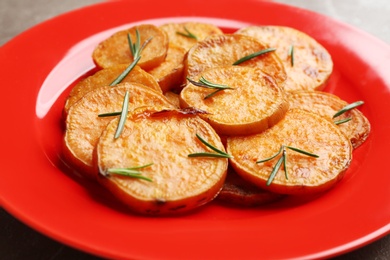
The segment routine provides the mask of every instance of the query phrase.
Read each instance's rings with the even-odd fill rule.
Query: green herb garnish
[[[290,58],[291,66],[294,66],[294,45],[291,45],[289,49],[288,56],[289,54]]]
[[[232,156],[225,152],[224,152],[213,146],[203,139],[200,135],[196,134],[196,137],[205,145],[217,153],[202,152],[200,153],[193,153],[188,155],[188,157],[207,157],[226,158],[233,158]]]
[[[223,90],[230,89],[235,89],[231,87],[226,85],[225,85],[213,83],[207,80],[202,76],[199,80],[199,82],[192,80],[187,77],[187,80],[194,85],[200,87],[208,88],[212,89],[216,89],[217,90],[205,96],[204,99],[206,99],[210,97]]]
[[[353,109],[359,106],[364,104],[364,102],[362,101],[357,101],[353,103],[347,105],[341,109],[336,113],[333,116],[333,118],[337,117],[348,111]]]
[[[128,42],[130,50],[130,51],[132,54],[134,60],[138,58],[145,47],[152,39],[152,37],[148,38],[141,46],[140,39],[140,35],[138,29],[136,29],[136,40],[133,44],[131,37],[129,33],[127,35]]]
[[[238,65],[246,61],[256,57],[267,53],[272,52],[276,50],[275,48],[268,48],[263,50],[262,50],[251,54],[244,57],[234,62],[233,65]]]
[[[128,75],[138,62],[140,60],[141,56],[138,56],[138,57],[134,59],[132,63],[115,79],[110,85],[110,86],[114,86],[118,84]]]
[[[188,38],[192,38],[193,39],[198,40],[197,36],[192,33],[185,27],[184,26],[185,33],[181,32],[175,32],[178,34],[184,36]]]
[[[128,91],[126,91],[123,102],[122,107],[122,108],[119,121],[116,132],[114,138],[117,139],[121,134],[124,128],[124,127],[128,112],[129,99],[129,95]]]
[[[352,120],[352,118],[346,118],[341,120],[335,121],[333,122],[337,125],[338,125],[348,122]]]
[[[269,186],[272,182],[276,174],[279,170],[283,162],[283,164],[285,172],[285,178],[288,179],[287,164],[287,157],[286,148],[305,155],[317,158],[319,157],[318,155],[290,146],[281,145],[281,146],[278,152],[270,157],[260,160],[255,163],[261,163],[266,162],[271,160],[278,156],[281,152],[283,154],[282,155],[278,160],[271,173],[267,181],[266,185]]]
[[[145,168],[150,166],[154,164],[153,163],[149,163],[151,164],[148,164],[140,166],[128,168],[111,168],[107,170],[107,173],[111,173],[125,176],[135,178],[142,179],[147,181],[152,182],[152,179],[149,178],[141,175],[142,173],[139,171],[137,170],[140,169]]]

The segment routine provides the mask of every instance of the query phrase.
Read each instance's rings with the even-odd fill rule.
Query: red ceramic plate
[[[390,46],[356,29],[315,13],[289,6],[261,1],[217,1],[189,0],[180,4],[175,0],[157,1],[112,1],[71,12],[34,27],[0,48],[0,66],[2,77],[2,98],[1,107],[3,123],[1,128],[2,166],[0,173],[0,202],[5,209],[28,225],[53,238],[82,250],[110,258],[195,258],[320,258],[332,256],[357,248],[389,233],[390,227],[390,175],[387,167],[390,123],[390,73]],[[288,199],[263,207],[248,209],[231,208],[214,202],[200,210],[184,216],[159,218],[142,217],[131,214],[98,185],[89,183],[68,170],[62,162],[60,152],[62,133],[62,106],[69,89],[78,78],[92,69],[91,52],[96,44],[116,30],[138,23],[162,24],[162,22],[196,20],[214,23],[228,32],[249,24],[271,24],[291,26],[310,34],[325,46],[333,56],[335,68],[326,91],[334,93],[349,102],[364,100],[365,104],[361,109],[371,122],[373,129],[368,140],[355,151],[353,162],[344,179],[332,190],[314,199],[304,201]]]

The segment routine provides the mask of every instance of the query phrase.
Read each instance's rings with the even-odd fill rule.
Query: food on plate
[[[276,201],[284,197],[283,195],[268,191],[260,188],[250,182],[246,181],[241,177],[229,166],[227,175],[223,187],[218,196],[217,199],[225,204],[243,207],[251,207],[263,205],[272,202]]]
[[[87,93],[97,88],[111,85],[120,74],[126,69],[127,65],[116,65],[98,71],[92,75],[78,82],[71,90],[67,98],[64,109],[66,115],[71,106],[79,100]],[[135,66],[127,76],[121,81],[122,83],[129,82],[136,82],[142,84],[155,90],[161,93],[161,90],[158,83],[154,77],[142,69],[138,66]]]
[[[147,72],[152,75],[156,78],[159,85],[161,89],[164,93],[172,89],[179,87],[182,82],[183,78],[183,70],[184,66],[183,63],[184,57],[186,53],[185,49],[184,49],[171,43],[170,42],[166,58],[161,64]]]
[[[215,198],[223,186],[228,166],[228,158],[198,157],[192,157],[188,155],[210,151],[211,150],[196,137],[199,136],[212,146],[223,151],[225,149],[219,137],[211,126],[194,114],[182,113],[176,110],[151,112],[147,110],[128,114],[122,134],[117,140],[114,136],[118,125],[118,119],[114,119],[103,132],[98,142],[95,154],[96,158],[96,165],[99,172],[98,181],[135,212],[152,215],[174,214],[191,210],[207,203]],[[121,170],[147,165],[130,178],[125,171],[121,175]]]
[[[241,137],[242,136],[227,137],[227,151],[233,157],[230,161],[232,166],[241,177],[262,188],[279,194],[309,194],[322,192],[331,188],[342,178],[352,159],[352,146],[349,140],[334,123],[316,114],[298,109],[290,109],[281,121],[271,128],[259,134]]]
[[[70,107],[65,123],[66,125],[63,150],[66,161],[78,169],[81,175],[94,179],[97,173],[93,170],[92,157],[93,151],[98,140],[102,132],[113,117],[109,116],[106,117],[98,116],[107,113],[111,113],[121,111],[126,90],[130,92],[129,103],[129,108],[134,109],[145,106],[154,106],[163,109],[168,109],[174,107],[161,93],[138,83],[129,82],[127,83],[122,83],[114,87],[110,86],[102,87],[89,92],[78,101]]]
[[[272,77],[281,86],[287,78],[284,66],[279,57],[275,54],[273,50],[269,48],[264,44],[249,36],[237,34],[222,34],[220,35],[213,35],[208,37],[204,40],[197,43],[188,51],[184,64],[185,68],[184,73],[186,78],[197,80],[203,71],[207,69],[219,66],[232,65],[236,64],[240,66],[256,67],[261,69]],[[241,62],[240,60],[248,56],[261,51],[265,51],[265,53]]]
[[[177,46],[181,47],[187,51],[195,44],[199,41],[201,41],[211,35],[218,34],[223,34],[223,31],[218,27],[214,25],[209,23],[194,22],[188,21],[190,22],[175,22],[163,24],[159,28],[166,32],[168,35],[169,41]]]
[[[115,33],[97,45],[91,56],[96,65],[89,75],[73,84],[64,106],[65,126],[63,145],[63,160],[82,176],[98,183],[135,213],[154,216],[179,214],[200,208],[215,199],[235,206],[254,207],[296,195],[309,197],[329,190],[342,179],[351,162],[354,149],[365,143],[370,132],[370,122],[357,108],[363,101],[348,103],[335,95],[322,91],[333,70],[332,60],[327,50],[311,37],[295,29],[279,26],[249,26],[232,33],[225,33],[215,25],[196,22],[172,23],[162,25],[142,24]]]
[[[105,68],[121,64],[129,65],[134,60],[134,56],[139,56],[132,53],[131,48],[129,48],[129,43],[130,39],[132,44],[138,45],[140,50],[143,49],[143,54],[138,64],[143,70],[149,70],[157,66],[164,61],[167,54],[169,41],[166,33],[154,25],[148,24],[144,24],[132,27],[127,30],[123,30],[116,33],[100,43],[93,52],[92,57],[97,66],[101,68]]]
[[[212,68],[201,72],[201,81],[191,82],[184,87],[180,94],[180,103],[181,107],[195,107],[207,112],[199,115],[212,125],[217,132],[222,135],[242,135],[258,133],[263,131],[275,124],[283,118],[288,109],[289,104],[284,91],[275,82],[271,77],[258,68],[235,66],[230,65]]]
[[[248,26],[237,31],[236,33],[253,37],[258,40],[271,47],[276,48],[276,52],[282,61],[288,78],[285,82],[285,88],[287,91],[300,90],[322,90],[325,86],[333,70],[333,62],[329,53],[320,43],[310,36],[303,32],[293,28],[284,26]]]
[[[337,112],[348,106],[347,102],[332,94],[319,91],[297,91],[289,93],[290,108],[299,108],[316,113],[336,123],[340,129],[350,140],[355,149],[359,146],[368,138],[371,128],[369,121],[363,114],[362,112],[357,109],[351,109],[340,115],[335,117]]]

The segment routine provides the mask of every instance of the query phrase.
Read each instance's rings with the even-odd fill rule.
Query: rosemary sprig
[[[98,117],[108,117],[121,115],[122,112],[108,112],[110,113],[106,113],[98,114]]]
[[[364,104],[364,101],[356,101],[356,102],[349,104],[344,107],[337,112],[333,115],[333,118],[335,118],[343,114],[348,111],[353,109],[359,106]]]
[[[129,33],[127,35],[128,42],[130,50],[131,54],[132,52],[133,58],[134,60],[138,58],[145,47],[152,39],[153,37],[148,38],[141,46],[140,39],[140,34],[137,28],[136,31],[136,39],[134,43],[132,41],[131,37]]]
[[[267,53],[272,52],[276,50],[275,48],[269,48],[262,50],[251,54],[243,57],[240,59],[234,62],[233,65],[238,65],[246,61],[256,57]]]
[[[337,125],[339,125],[350,121],[353,119],[350,117],[348,118],[343,119],[335,121],[333,122]]]
[[[289,49],[288,55],[290,56],[290,60],[292,68],[294,65],[294,45],[291,45]]]
[[[285,178],[288,179],[287,164],[287,157],[286,148],[305,155],[313,157],[318,158],[319,156],[313,153],[305,151],[295,147],[283,145],[282,144],[278,152],[270,157],[258,161],[255,163],[261,163],[272,160],[273,159],[281,153],[282,153],[282,155],[278,160],[271,173],[267,181],[266,185],[269,186],[272,182],[280,168],[283,162],[283,166],[285,171]]]
[[[145,168],[150,166],[154,164],[152,163],[151,163],[144,165],[135,167],[125,168],[111,168],[107,170],[107,173],[111,173],[121,175],[130,177],[135,178],[142,179],[147,181],[152,182],[152,179],[149,178],[141,175],[142,173],[139,171],[137,170],[140,169]]]
[[[185,27],[184,26],[185,33],[181,32],[175,32],[179,35],[181,35],[185,37],[191,38],[197,40],[198,40],[197,36],[192,33]]]
[[[116,132],[114,138],[117,139],[121,134],[124,128],[124,125],[127,117],[128,111],[129,99],[129,95],[128,91],[126,91],[123,102],[122,107],[122,108],[119,121]]]
[[[205,140],[198,134],[196,134],[196,136],[201,142],[212,150],[216,152],[216,153],[203,152],[199,153],[193,153],[188,155],[188,157],[207,157],[226,158],[233,158],[232,156],[227,153],[222,151],[215,147],[210,144]]]
[[[142,56],[138,56],[138,57],[134,59],[132,63],[118,76],[110,85],[110,86],[114,86],[120,83],[131,71],[139,61],[141,57]]]
[[[199,82],[194,81],[187,77],[187,80],[194,85],[200,87],[208,88],[212,89],[216,89],[217,90],[205,96],[204,99],[210,98],[211,97],[220,91],[228,89],[235,89],[231,87],[226,85],[225,85],[213,83],[207,80],[202,76],[199,80]]]

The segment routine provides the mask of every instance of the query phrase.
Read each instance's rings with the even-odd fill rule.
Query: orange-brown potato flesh
[[[284,119],[274,126],[262,133],[254,135],[241,137],[229,137],[227,141],[227,150],[234,158],[230,160],[231,164],[239,175],[260,187],[276,193],[287,194],[308,194],[321,192],[330,189],[342,178],[352,159],[352,145],[346,136],[331,122],[316,114],[297,109],[291,109],[286,115]],[[287,160],[288,180],[285,176],[285,172],[283,164],[270,185],[266,184],[275,165],[281,155],[269,161],[262,163],[255,162],[271,157],[280,149],[281,145],[290,146],[309,152],[316,154],[319,158],[311,157],[288,149],[286,150]]]
[[[339,129],[349,138],[354,148],[359,147],[368,137],[371,130],[371,126],[367,118],[363,114],[363,113],[356,108],[348,111],[338,117],[333,118],[334,114],[349,104],[347,102],[332,94],[318,91],[296,91],[289,94],[290,108],[298,108],[316,113],[324,117],[333,122],[344,119],[351,118],[350,121],[338,125]]]
[[[223,34],[210,36],[193,46],[188,52],[184,62],[184,73],[186,77],[196,80],[203,71],[207,69],[219,66],[233,65],[238,60],[246,56],[268,48],[266,45],[249,36],[236,34]],[[278,84],[282,86],[287,77],[283,64],[275,52],[268,52],[268,53],[261,55],[239,64],[239,66],[244,66],[260,68],[266,73],[273,77]]]
[[[288,109],[288,102],[282,89],[275,83],[271,77],[267,75],[257,68],[234,66],[226,66],[209,69],[203,72],[202,75],[205,79],[211,82],[229,86],[234,89],[227,89],[219,92],[213,96],[205,99],[207,95],[215,91],[215,89],[203,88],[190,83],[180,92],[180,103],[182,107],[195,107],[208,113],[199,115],[209,122],[216,130],[219,134],[226,135],[242,135],[258,133],[268,128],[281,120]]]
[[[140,37],[140,46],[150,39],[141,53],[141,58],[138,64],[143,70],[149,70],[157,66],[164,61],[167,53],[169,41],[166,33],[154,25],[148,24],[142,24],[128,29],[117,32],[110,37],[100,43],[95,49],[92,55],[94,61],[98,67],[105,68],[121,64],[129,65],[133,61],[133,57],[129,47],[128,38],[127,36],[129,33],[133,43],[136,43],[136,30],[138,30]]]
[[[162,94],[140,84],[136,83],[123,83],[113,87],[104,87],[96,89],[88,93],[70,108],[66,121],[66,131],[65,131],[63,152],[66,160],[76,167],[80,172],[84,176],[94,179],[97,173],[93,172],[92,161],[92,156],[95,145],[103,130],[112,119],[112,117],[98,117],[99,114],[115,112],[121,111],[126,90],[129,92],[129,111],[139,107],[148,106],[152,106],[168,108],[173,108],[171,104]]]
[[[284,86],[286,91],[303,90],[319,90],[323,89],[333,70],[333,62],[331,57],[327,50],[318,42],[310,36],[300,31],[290,27],[280,26],[251,26],[240,29],[235,33],[251,36],[266,44],[270,47],[276,48],[276,52],[284,64],[287,75],[287,79]],[[291,46],[293,46],[293,55],[290,51]],[[293,64],[290,60],[293,59]]]
[[[193,45],[211,35],[218,34],[223,34],[220,28],[212,24],[196,22],[184,22],[182,23],[169,23],[161,25],[159,28],[166,32],[168,36],[170,43],[172,43],[183,48],[187,52]],[[189,32],[196,36],[197,39],[181,35],[180,33],[188,34]]]
[[[179,87],[182,82],[183,78],[183,72],[184,66],[183,62],[186,52],[183,48],[170,44],[168,50],[166,59],[158,66],[147,72],[152,75],[156,78],[161,89],[164,93],[176,87]]]
[[[102,87],[109,86],[127,67],[127,65],[118,65],[101,70],[77,83],[72,89],[67,98],[64,109],[66,115],[71,106],[79,100],[87,93],[97,88]],[[155,90],[162,93],[158,83],[154,77],[139,67],[140,66],[135,66],[131,71],[120,83],[132,82],[136,82],[142,84]]]
[[[212,127],[203,120],[196,116],[188,116],[172,111],[167,111],[156,115],[144,113],[129,115],[122,133],[118,139],[113,139],[119,120],[114,120],[103,133],[98,142],[96,152],[96,164],[100,172],[98,180],[118,198],[136,212],[143,214],[159,215],[166,214],[175,214],[191,210],[207,203],[215,198],[223,186],[229,161],[225,158],[209,158],[205,157],[195,158],[187,157],[191,153],[211,151],[197,139],[196,134],[202,136],[207,142],[224,151],[223,145]],[[142,175],[151,179],[153,182],[112,174],[106,175],[108,168],[125,168],[150,164],[154,164],[141,170]]]

